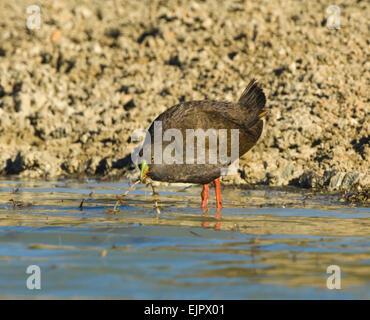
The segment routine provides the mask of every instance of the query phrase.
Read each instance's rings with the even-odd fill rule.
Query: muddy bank
[[[267,98],[268,115],[263,135],[258,144],[242,159],[239,175],[225,178],[223,182],[238,184],[293,185],[310,188],[347,189],[363,192],[369,189],[369,104],[368,89],[370,74],[368,27],[369,4],[365,1],[342,1],[340,7],[341,29],[331,30],[326,27],[327,2],[289,1],[240,1],[216,2],[167,1],[165,6],[157,1],[6,1],[0,3],[0,137],[0,174],[37,178],[96,175],[108,178],[133,177],[137,171],[129,164],[128,157],[135,145],[129,140],[133,129],[146,128],[158,114],[179,101],[201,99],[236,100],[250,79],[257,76],[263,85]],[[27,29],[27,6],[37,4],[41,10],[40,29]]]

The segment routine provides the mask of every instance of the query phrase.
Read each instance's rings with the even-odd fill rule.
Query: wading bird
[[[217,210],[222,208],[220,184],[220,177],[225,164],[218,160],[210,162],[210,154],[219,154],[221,146],[217,143],[216,150],[211,150],[210,136],[204,145],[209,161],[204,163],[198,163],[199,157],[198,152],[191,152],[193,159],[186,159],[187,149],[191,150],[194,146],[194,140],[191,145],[176,146],[172,149],[178,152],[184,161],[169,163],[165,163],[162,158],[160,163],[155,161],[155,124],[160,122],[163,133],[170,129],[180,130],[184,138],[190,129],[196,130],[200,128],[204,132],[210,129],[216,130],[218,140],[220,140],[219,131],[223,129],[227,131],[227,151],[230,155],[231,141],[231,130],[238,130],[238,159],[254,146],[261,135],[263,128],[263,117],[268,113],[264,109],[266,101],[264,93],[254,78],[248,85],[237,102],[222,102],[210,100],[184,102],[173,106],[161,114],[154,120],[149,129],[151,148],[151,161],[142,160],[141,166],[141,179],[147,176],[156,181],[192,183],[204,185],[201,194],[202,201],[201,208],[206,211],[209,194],[209,183],[214,182]],[[174,142],[167,139],[162,139],[161,152],[165,152],[167,146]]]

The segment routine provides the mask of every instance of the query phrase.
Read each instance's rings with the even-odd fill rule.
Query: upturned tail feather
[[[269,112],[264,109],[266,102],[266,98],[264,93],[262,89],[260,88],[256,79],[252,79],[243,92],[237,104],[239,104],[243,106],[250,116],[250,121],[247,125],[247,127],[252,127],[257,121],[265,116]]]

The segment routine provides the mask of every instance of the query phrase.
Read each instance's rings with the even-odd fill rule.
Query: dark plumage
[[[266,114],[264,107],[267,100],[262,90],[258,85],[254,78],[248,85],[242,94],[238,102],[234,103],[230,102],[221,102],[209,100],[184,102],[173,106],[158,116],[155,121],[162,121],[163,131],[173,128],[180,130],[185,140],[186,134],[186,129],[202,129],[205,131],[208,129],[227,129],[228,139],[228,150],[230,150],[230,129],[239,129],[239,158],[255,145],[261,134],[263,129],[263,120],[260,119]],[[154,180],[172,182],[178,182],[199,183],[205,185],[219,178],[221,174],[221,168],[226,167],[218,162],[215,164],[197,164],[197,157],[194,164],[185,163],[186,153],[184,142],[183,153],[183,164],[149,164],[149,170],[147,175]],[[154,155],[154,121],[149,130],[152,139],[152,155]],[[163,150],[172,141],[164,142],[163,143]],[[209,151],[209,141],[206,140],[205,149]]]

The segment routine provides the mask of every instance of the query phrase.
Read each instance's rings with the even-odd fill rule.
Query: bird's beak
[[[141,167],[140,179],[143,179],[146,174],[148,173],[149,169],[149,168],[145,160],[142,160]]]

